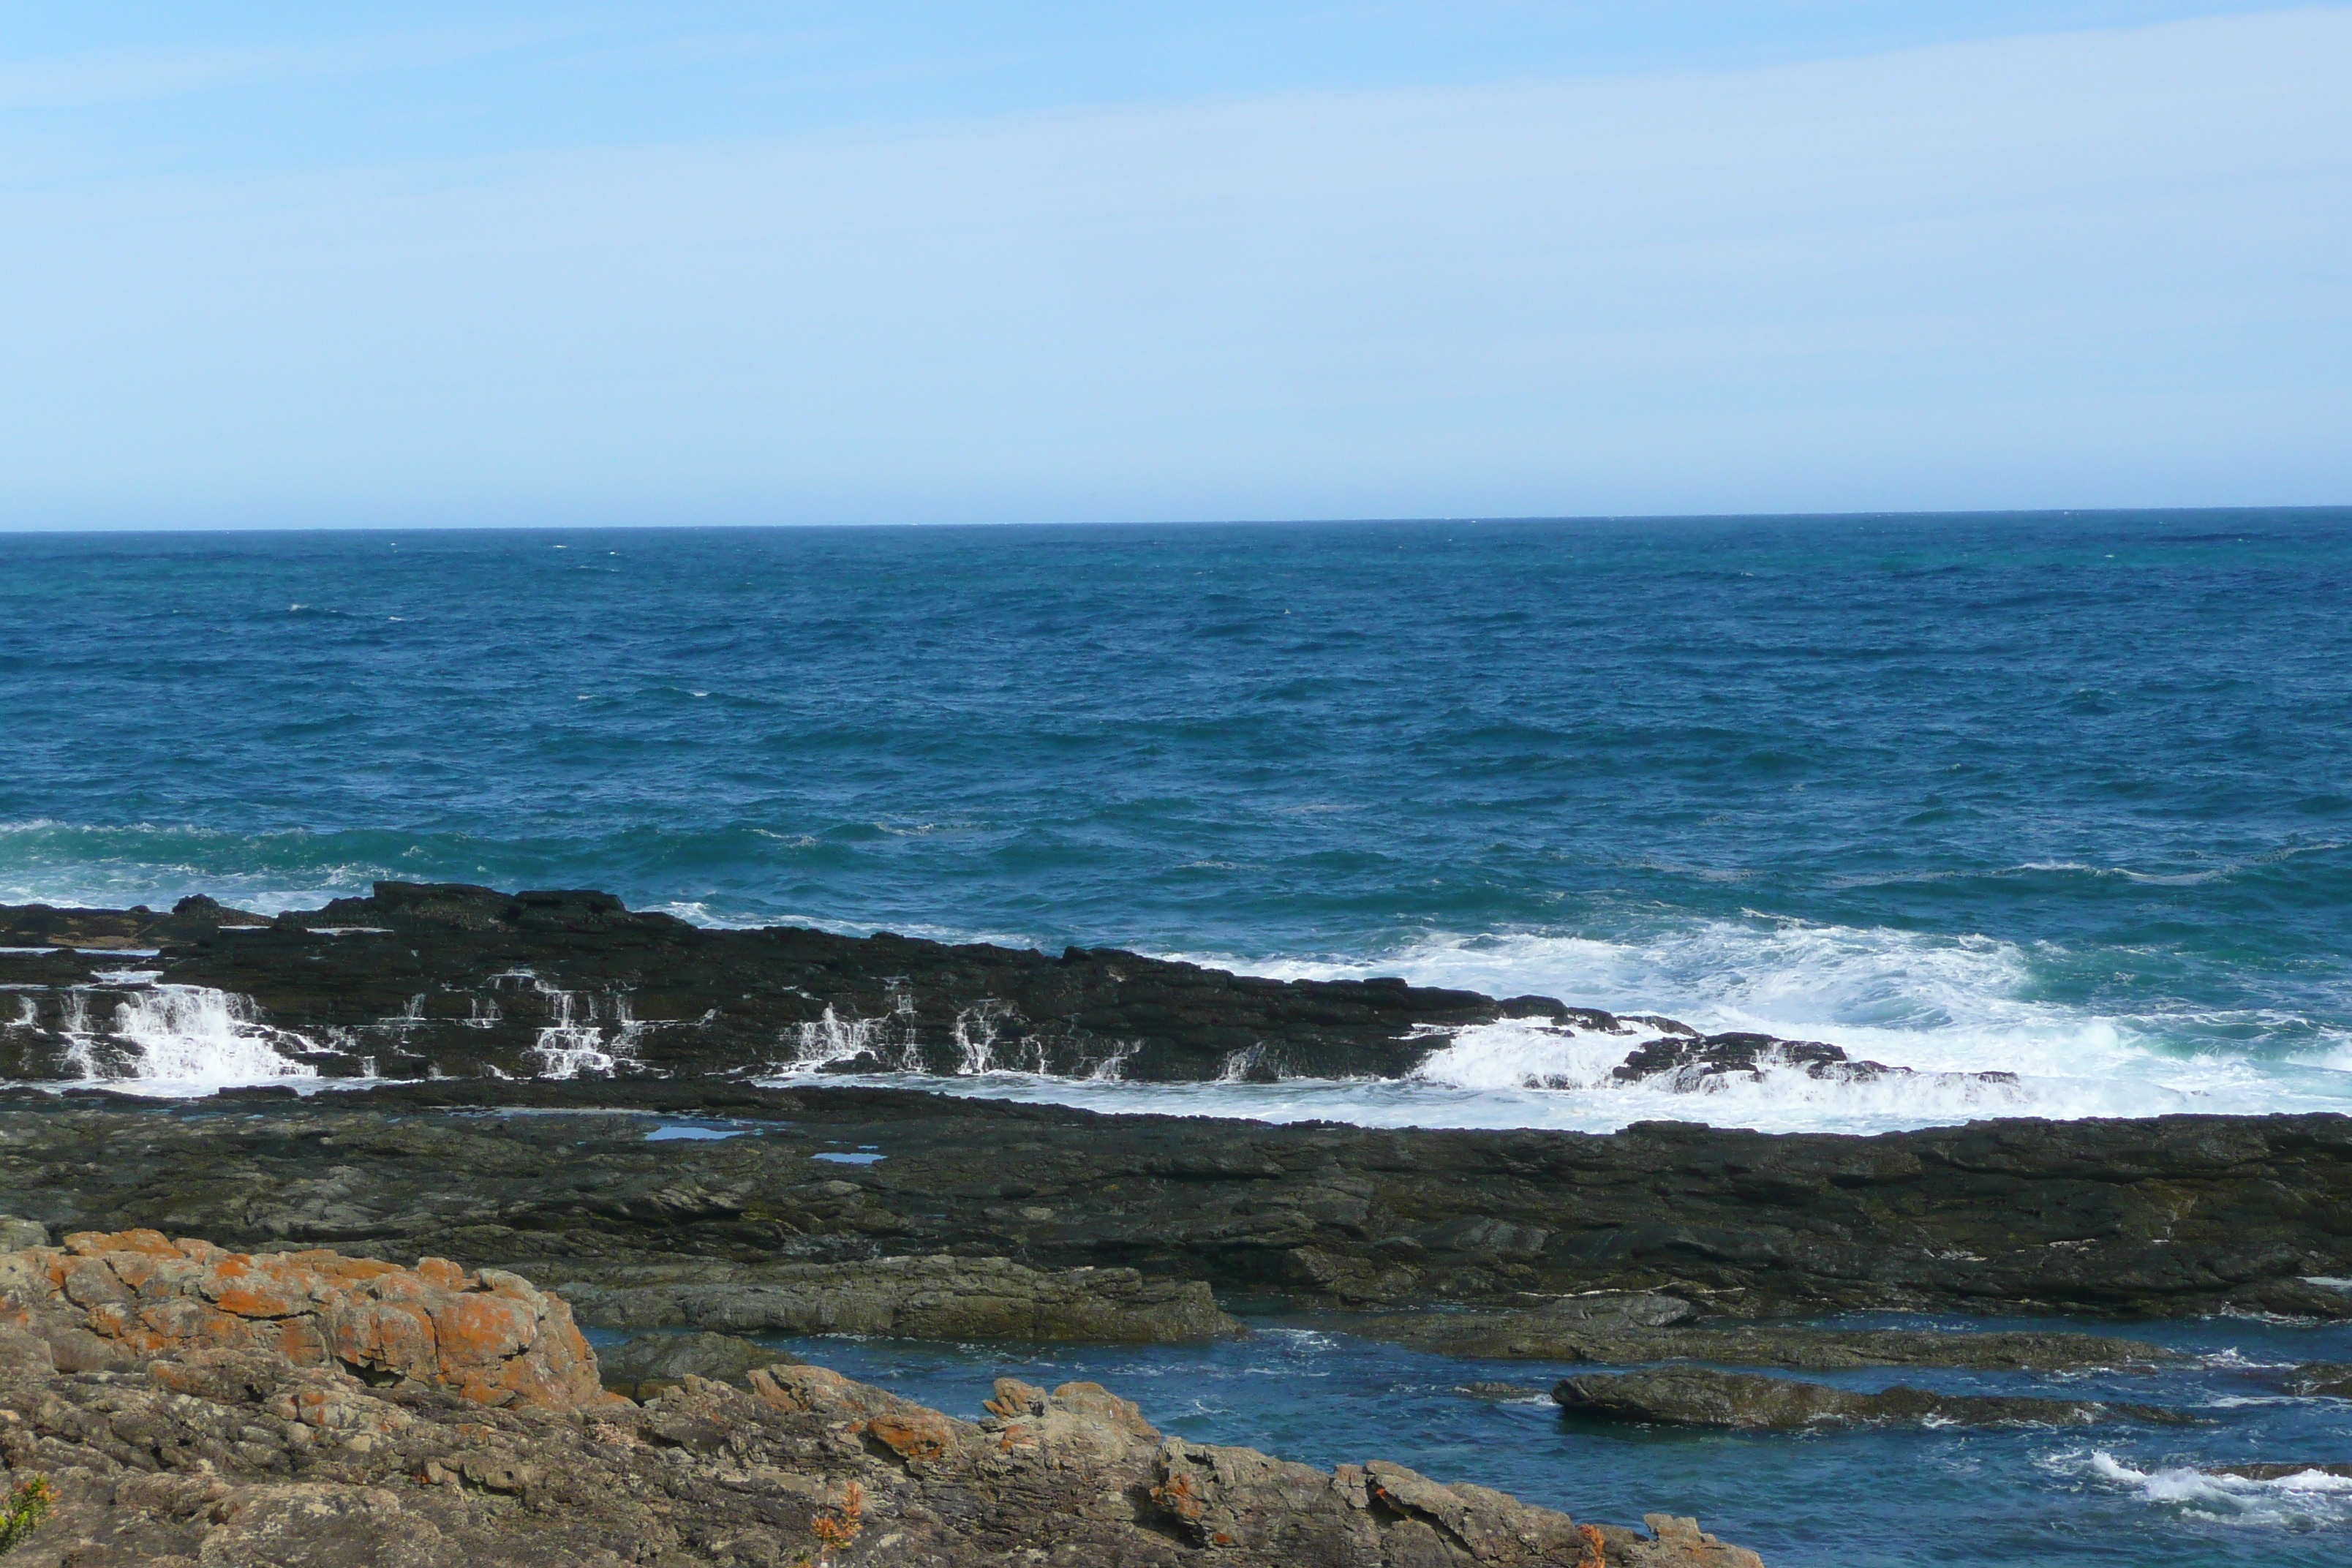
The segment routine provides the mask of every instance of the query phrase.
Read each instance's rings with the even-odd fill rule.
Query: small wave
[[[2302,1531],[2352,1525],[2352,1479],[2314,1468],[2263,1480],[2213,1473],[2192,1466],[2142,1468],[2103,1450],[2058,1456],[2053,1468],[2084,1476],[2096,1482],[2189,1517],[2244,1525]]]

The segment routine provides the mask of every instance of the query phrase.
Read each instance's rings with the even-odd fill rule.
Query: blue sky
[[[0,5],[0,527],[1041,521],[2347,502],[2352,492],[2352,7],[2097,3],[1000,5]]]

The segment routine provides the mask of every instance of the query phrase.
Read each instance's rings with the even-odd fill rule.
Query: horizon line
[[[0,539],[245,534],[332,534],[586,532],[1018,531],[1180,528],[1305,528],[1365,526],[1479,526],[1509,524],[1742,521],[1827,521],[1878,519],[1972,520],[2123,517],[2164,518],[2251,513],[2352,514],[2352,501],[2326,503],[2231,503],[2215,505],[1880,509],[1662,512],[1206,518],[1012,521],[693,522],[326,523],[255,523],[184,526],[143,524],[19,527],[0,522]]]

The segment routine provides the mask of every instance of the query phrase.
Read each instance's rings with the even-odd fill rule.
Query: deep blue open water
[[[1766,1126],[1885,1127],[1990,1113],[2284,1109],[2347,1103],[2352,1064],[2352,510],[2142,514],[1191,527],[0,536],[0,899],[154,903],[204,889],[268,910],[395,877],[599,887],[702,921],[805,922],[1039,944],[1117,944],[1287,974],[1384,973],[1816,1038],[1904,1066],[2020,1071],[2021,1088],[1994,1095],[1938,1081],[1832,1096],[1793,1079],[1673,1110],[1635,1093],[1524,1093],[1529,1073],[1588,1074],[1553,1041],[1503,1035],[1465,1042],[1412,1090],[1244,1089],[1182,1103],[1286,1114],[1603,1126],[1661,1111]]]

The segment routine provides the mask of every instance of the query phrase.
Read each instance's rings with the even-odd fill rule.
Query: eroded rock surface
[[[1135,1268],[1147,1287],[1201,1281],[1218,1292],[1363,1312],[1441,1302],[1518,1311],[1530,1298],[1608,1290],[1689,1301],[1712,1321],[1870,1310],[2160,1317],[2242,1310],[2337,1320],[2352,1314],[2352,1119],[2333,1115],[1995,1122],[1870,1137],[1762,1133],[1647,1122],[1615,1134],[1366,1129],[1090,1112],[855,1087],[774,1089],[713,1082],[493,1083],[476,1080],[320,1094],[245,1091],[178,1105],[27,1090],[0,1100],[0,1206],[58,1232],[147,1227],[262,1251],[302,1245],[434,1257],[597,1285],[636,1265],[747,1270],[900,1257],[1013,1259],[1033,1271]],[[615,1111],[630,1104],[664,1116],[730,1120],[745,1136],[647,1143],[656,1116]],[[815,1156],[869,1149],[875,1163],[834,1163]]]
[[[2190,1418],[2164,1408],[2141,1405],[2021,1396],[1947,1394],[1900,1385],[1869,1394],[1801,1381],[1694,1368],[1666,1368],[1632,1373],[1584,1374],[1565,1379],[1554,1389],[1554,1399],[1570,1414],[1607,1420],[1730,1430],[1780,1430],[1837,1426],[1947,1424],[1970,1426],[2083,1426],[2114,1421],[2178,1426]]]
[[[801,1364],[801,1359],[738,1337],[708,1331],[645,1334],[597,1353],[604,1388],[633,1399],[649,1400],[665,1392],[682,1387],[691,1375],[747,1387],[751,1373],[780,1364]]]
[[[740,1333],[845,1333],[940,1340],[1174,1343],[1202,1341],[1240,1331],[1238,1323],[1219,1310],[1207,1284],[1147,1280],[1131,1268],[1032,1269],[1001,1258],[959,1258],[946,1254],[834,1264],[751,1264],[703,1258],[638,1264],[546,1262],[539,1271],[593,1324],[616,1327],[693,1327]]]
[[[493,1269],[471,1274],[443,1258],[425,1258],[413,1268],[320,1250],[253,1255],[142,1229],[68,1235],[60,1247],[37,1247],[0,1256],[0,1323],[45,1342],[53,1363],[69,1371],[137,1365],[191,1351],[268,1350],[299,1367],[341,1366],[373,1382],[404,1382],[446,1388],[469,1403],[569,1408],[598,1401],[597,1363],[563,1302],[513,1274]]]
[[[1444,1484],[1378,1459],[1326,1472],[1247,1450],[1161,1436],[1129,1403],[1092,1383],[1045,1390],[1003,1379],[978,1420],[961,1420],[817,1367],[782,1363],[750,1371],[741,1388],[691,1374],[643,1405],[592,1392],[579,1401],[478,1403],[446,1382],[408,1377],[372,1386],[334,1360],[302,1365],[257,1341],[169,1346],[136,1370],[58,1372],[36,1337],[0,1330],[0,1485],[39,1473],[58,1489],[58,1511],[11,1560],[33,1568],[460,1568],[473,1564],[776,1568],[814,1556],[821,1523],[854,1536],[839,1561],[908,1568],[1160,1568],[1327,1565],[1337,1568],[1761,1568],[1756,1556],[1665,1514],[1645,1534],[1573,1520],[1471,1484]],[[115,1246],[72,1258],[150,1256]],[[183,1244],[180,1260],[215,1259]]]

